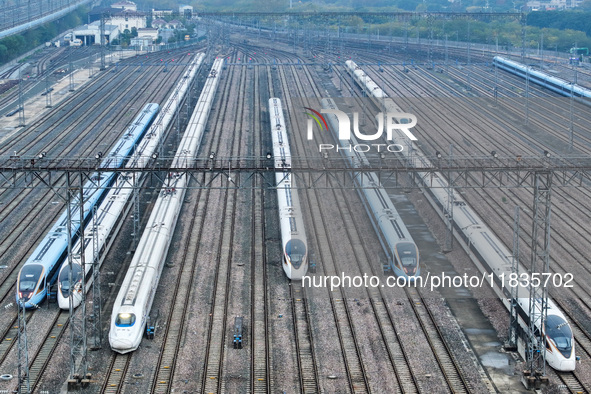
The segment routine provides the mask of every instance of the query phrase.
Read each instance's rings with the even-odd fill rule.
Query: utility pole
[[[454,195],[454,189],[452,184],[451,171],[450,169],[447,176],[448,180],[447,194],[448,194],[446,211],[445,212],[445,217],[447,225],[446,237],[445,242],[445,252],[451,252],[453,249],[453,217]],[[449,168],[453,167],[452,166],[453,160],[453,144],[450,144],[449,149]]]
[[[429,15],[427,19],[428,20],[429,32],[428,56],[428,62],[429,64],[427,68],[431,67],[432,61],[432,55],[433,35],[433,19],[432,15]]]
[[[524,372],[524,385],[529,389],[547,385],[548,381],[546,374],[546,337],[537,327],[545,327],[547,317],[548,295],[548,286],[533,286],[530,282],[529,291],[529,314],[530,320],[527,335],[527,345],[526,350],[527,368]],[[530,276],[535,274],[541,277],[549,272],[550,234],[551,197],[552,171],[539,171],[535,173],[531,255]]]
[[[19,66],[19,72],[18,93],[18,104],[19,122],[19,126],[23,127],[26,126],[25,113],[24,101],[22,83],[21,69]]]
[[[28,350],[26,323],[26,314],[25,303],[21,297],[17,302],[18,314],[18,390],[17,388],[19,394],[24,393],[30,393],[29,365]]]
[[[404,24],[404,43],[405,47],[408,47],[408,21],[409,20],[405,19]]]
[[[541,61],[540,68],[544,67],[543,66],[544,60],[544,34],[542,30],[541,35],[541,40],[540,49]]]
[[[448,36],[446,33],[445,38],[445,61],[446,73],[449,74],[449,73],[448,66],[449,68],[448,61]]]
[[[73,49],[71,46],[68,50],[69,68],[69,91],[72,92],[75,90],[74,87],[74,69],[72,57],[72,53],[71,53]]]
[[[100,22],[100,49],[101,59],[100,70],[102,71],[106,69],[105,60],[105,13],[101,11]]]
[[[525,112],[525,125],[529,125],[529,100],[530,84],[529,71],[529,67],[526,63],[525,67],[526,69],[526,79],[525,83],[526,83],[525,97],[526,101]]]
[[[521,42],[522,40],[521,46],[522,44],[521,53],[521,63],[525,63],[525,48],[526,26],[527,22],[525,13],[521,13]]]
[[[508,340],[505,346],[506,351],[517,351],[517,332],[519,323],[518,320],[518,315],[516,307],[516,303],[518,302],[519,292],[519,286],[509,286],[511,292],[510,305],[510,320]],[[517,278],[519,278],[519,219],[520,213],[519,206],[515,206],[514,220],[513,239],[512,273]]]
[[[499,105],[498,104],[498,69],[497,64],[498,63],[494,62],[495,84],[494,87],[494,92],[495,106]]]
[[[49,77],[50,73],[48,69],[46,72],[45,79],[45,85],[46,91],[45,89],[46,103],[46,108],[51,108],[52,106],[52,97],[50,89]]]
[[[468,90],[471,90],[471,25],[469,20],[468,25],[468,34],[467,41],[468,39],[467,46],[467,74]]]
[[[69,292],[69,311],[70,315],[69,319],[70,337],[70,372],[68,382],[68,387],[76,387],[86,375],[87,369],[86,305],[86,295],[84,249],[85,242],[84,235],[84,177],[83,173],[79,173],[79,187],[74,187],[70,174],[66,174],[67,198],[67,227],[68,243],[67,247],[68,253],[68,269],[69,267],[68,279],[70,287]],[[72,228],[77,226],[77,237],[80,243],[80,249],[78,252],[80,256],[80,290],[81,302],[78,308],[74,308],[74,299],[77,289],[75,285],[78,279],[74,274],[74,269],[75,265],[73,261]],[[78,219],[74,218],[77,209],[78,215]]]
[[[573,145],[574,141],[573,142],[574,136],[574,86],[574,82],[569,85],[571,86],[570,93],[569,108],[570,112],[569,131],[569,152],[572,152],[574,147]]]
[[[101,286],[100,279],[99,265],[100,261],[98,240],[98,226],[96,226],[96,206],[93,210],[92,238],[93,242],[93,259],[92,263],[93,273],[93,282],[92,286],[93,290],[93,316],[92,314],[93,344],[90,350],[97,350],[102,348],[102,327],[101,310],[102,304],[100,286]]]

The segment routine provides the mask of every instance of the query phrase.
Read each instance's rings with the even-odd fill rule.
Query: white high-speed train
[[[509,251],[497,236],[487,226],[485,221],[477,215],[458,192],[454,191],[452,200],[454,207],[453,216],[454,226],[465,241],[476,258],[477,267],[488,274],[493,273],[497,284],[494,288],[506,307],[510,309],[510,280],[512,269]],[[537,326],[537,331],[544,333],[547,345],[546,361],[552,368],[562,371],[571,371],[575,369],[576,363],[574,337],[570,326],[564,315],[551,299],[548,299],[546,325],[542,328]],[[439,206],[447,207],[449,195],[447,189],[448,184],[442,174],[438,173],[430,175],[426,173],[419,173],[417,178],[424,180],[424,184]],[[519,315],[519,324],[526,333],[529,325],[529,289],[520,286],[516,304]],[[411,162],[417,167],[434,168],[430,161],[418,146],[409,140],[408,143],[413,145]],[[377,86],[368,75],[356,80],[360,84],[366,83],[365,89],[375,91]],[[354,63],[347,62],[350,70],[363,72]],[[402,112],[392,100],[389,111],[396,112]],[[396,139],[404,139],[408,137],[400,131],[395,129]],[[407,156],[411,150],[405,148],[400,154]],[[538,300],[536,304],[537,311],[541,312],[541,304]],[[519,272],[527,272],[524,267],[520,267]]]
[[[495,234],[487,226],[485,221],[472,209],[458,192],[454,190],[453,197],[453,215],[454,227],[461,236],[481,265],[479,268],[489,274],[494,272],[496,285],[495,290],[508,309],[510,308],[510,279],[512,272],[512,254]],[[573,371],[576,365],[575,347],[573,334],[569,324],[562,312],[551,299],[548,299],[546,325],[543,331],[546,336],[547,348],[546,359],[549,365],[558,371]],[[529,324],[529,288],[519,285],[516,305],[522,331],[527,332]],[[428,186],[430,192],[440,207],[447,207],[448,197],[447,182],[440,173],[430,180]],[[540,300],[536,300],[537,316],[540,316],[542,309]],[[524,267],[520,267],[519,272],[528,272]],[[423,163],[427,164],[427,159],[423,157]]]
[[[419,250],[390,198],[380,182],[376,173],[370,173],[358,174],[354,176],[355,180],[363,194],[367,209],[373,224],[379,235],[378,226],[381,232],[380,242],[391,259],[390,266],[395,275],[404,277],[409,280],[413,280],[420,275],[419,256]],[[369,163],[364,153],[353,149],[340,149],[341,154],[348,159],[351,168],[355,168],[360,166],[369,167]],[[324,114],[330,124],[333,135],[337,138],[336,132],[339,128],[337,117],[333,114]],[[339,110],[333,99],[322,99],[321,104],[324,109]],[[353,146],[357,146],[357,139],[352,135],[348,142]]]
[[[157,199],[121,287],[113,306],[109,336],[109,340],[112,350],[121,353],[127,353],[137,349],[141,341],[161,274],[183,201],[188,181],[187,174],[169,173]],[[211,70],[171,165],[173,168],[190,167],[198,151],[217,88],[224,59],[216,59]]]
[[[505,58],[500,56],[495,56],[493,61],[496,66],[515,75],[524,78],[528,77],[532,82],[565,96],[570,97],[572,92],[573,97],[578,98],[585,98],[588,100],[580,100],[580,101],[591,105],[590,97],[591,99],[591,90],[579,85],[570,83],[564,80],[534,69],[525,65]]]
[[[72,278],[73,286],[70,286],[70,267],[67,260],[63,263],[58,276],[58,290],[57,294],[58,304],[61,309],[69,309],[69,296],[72,295],[73,308],[79,307],[82,297],[82,271],[86,276],[86,291],[90,288],[93,278],[93,261],[95,254],[95,241],[99,257],[98,264],[99,269],[103,261],[103,252],[108,249],[108,245],[114,237],[122,223],[120,219],[133,191],[133,187],[139,184],[143,174],[138,172],[134,174],[130,173],[118,178],[98,208],[96,214],[84,235],[85,239],[84,259],[85,263],[83,271],[82,266],[81,243],[79,239],[72,249]],[[127,168],[143,168],[157,150],[161,143],[161,139],[177,111],[177,107],[181,103],[205,56],[200,52],[191,61],[186,71],[173,92],[167,100],[155,121],[151,125],[145,136],[139,144],[133,156],[126,165]],[[96,231],[92,227],[96,227]]]
[[[274,164],[276,171],[277,198],[279,210],[283,253],[282,266],[288,278],[294,280],[301,280],[308,270],[308,254],[307,241],[302,212],[294,179],[291,173],[291,157],[290,148],[280,98],[270,98],[269,103],[270,122],[272,133]]]

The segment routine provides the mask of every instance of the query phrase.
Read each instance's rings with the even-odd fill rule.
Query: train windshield
[[[307,253],[306,246],[302,240],[298,239],[292,239],[288,241],[285,247],[285,251],[292,265],[295,269],[299,268],[303,262]]]
[[[401,263],[405,267],[412,267],[417,265],[417,261],[418,255],[416,246],[414,243],[406,242],[396,244],[396,251]]]
[[[36,286],[40,279],[43,273],[44,269],[42,265],[38,264],[31,264],[23,266],[23,267],[20,273],[19,280],[19,286],[18,291],[21,293],[31,293],[35,290]],[[30,294],[29,296],[24,298],[30,298]]]
[[[547,337],[552,339],[558,349],[565,357],[569,358],[571,354],[573,334],[569,325],[562,317],[554,315],[548,315],[546,322],[546,333]]]
[[[129,313],[119,313],[116,318],[115,324],[119,327],[129,327],[133,326],[136,320],[135,314]]]
[[[70,288],[69,275],[70,269],[67,263],[60,273],[59,280],[59,287],[64,297],[68,297]],[[76,264],[73,264],[72,277],[73,283],[75,284],[82,279],[82,273],[80,265]]]

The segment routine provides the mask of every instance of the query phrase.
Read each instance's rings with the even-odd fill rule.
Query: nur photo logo
[[[418,140],[409,129],[417,125],[417,119],[415,115],[408,113],[387,112],[385,115],[381,112],[376,115],[377,129],[374,134],[361,133],[359,126],[359,112],[353,112],[353,122],[345,112],[335,109],[321,109],[318,111],[308,107],[303,108],[309,112],[304,112],[310,117],[307,121],[307,140],[314,140],[314,123],[322,133],[326,128],[327,132],[330,124],[341,145],[334,146],[333,144],[319,144],[319,151],[334,150],[353,150],[359,152],[367,152],[373,148],[379,151],[400,152],[405,148],[400,144],[395,142],[395,137],[400,137],[399,133],[394,133],[395,130],[400,130],[405,137],[412,141]],[[385,131],[385,141],[394,143],[357,143],[357,141],[361,141],[365,142],[376,141],[383,137]]]

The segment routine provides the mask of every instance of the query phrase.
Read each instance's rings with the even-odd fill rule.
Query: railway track
[[[106,378],[102,386],[101,391],[102,394],[116,394],[121,392],[123,388],[124,379],[129,369],[131,358],[131,353],[125,354],[116,354],[112,357],[106,372]]]
[[[273,391],[273,384],[271,372],[270,335],[269,313],[268,309],[269,301],[268,295],[266,234],[265,229],[265,191],[257,178],[258,191],[252,190],[250,198],[253,202],[251,206],[251,252],[250,257],[252,266],[251,273],[250,315],[252,323],[251,357],[250,366],[251,373],[250,384],[250,391],[254,393],[269,393]],[[269,69],[256,66],[253,96],[256,108],[264,108],[264,98],[271,88]],[[255,133],[253,151],[255,155],[263,156],[264,147],[269,145],[262,142],[270,138],[264,138],[262,134],[266,132],[264,125],[264,111],[259,110],[257,116],[257,124],[254,128]]]
[[[307,297],[303,288],[297,286],[297,282],[292,282],[289,288],[289,297],[292,314],[292,322],[294,333],[294,342],[295,352],[297,355],[296,362],[299,373],[298,380],[300,391],[308,393],[312,393],[321,392],[316,357],[314,350],[314,343],[310,318],[310,312]],[[286,87],[284,83],[284,78],[280,76],[278,86],[273,85],[273,75],[277,74],[276,70],[270,71],[267,66],[267,74],[269,82],[269,97],[276,97],[281,94],[278,92],[286,92]],[[269,129],[265,127],[266,138],[270,140]],[[280,275],[284,275],[283,270],[279,268]],[[282,52],[281,56],[286,56]]]
[[[297,377],[297,383],[302,392],[312,393],[320,391],[318,375],[313,346],[312,330],[309,319],[310,313],[307,302],[306,296],[301,288],[297,286],[294,281],[288,288],[292,320],[294,340],[294,349],[297,356],[295,361],[298,369],[300,372]],[[274,84],[274,80],[276,75],[276,70],[272,70],[266,67],[268,89],[269,93],[261,95],[266,98],[260,107],[267,107],[268,97],[276,97],[282,91],[284,87],[282,83]],[[264,121],[259,123],[264,125],[262,132],[264,137],[260,139],[269,141],[266,145],[271,146],[269,129],[272,125],[268,125],[266,110]],[[284,277],[283,270],[278,266],[279,276]],[[266,338],[269,347],[269,336],[273,331],[269,331]],[[275,201],[275,191],[271,191],[272,196],[271,200]],[[271,204],[274,214],[277,210],[275,204]],[[268,317],[266,322],[268,328]]]
[[[9,353],[13,346],[18,340],[18,314],[15,314],[8,325],[1,337],[2,339],[0,343],[0,366],[4,363]],[[26,314],[26,324],[30,321],[32,314]]]
[[[556,373],[560,380],[563,384],[558,388],[564,388],[571,392],[576,394],[581,393],[589,392],[589,388],[584,385],[581,381],[576,375],[575,373],[571,372],[557,372]]]
[[[201,382],[201,392],[213,393],[225,391],[225,382],[222,378],[227,346],[227,328],[229,296],[232,270],[232,261],[234,257],[232,245],[234,239],[237,213],[237,190],[228,190],[226,196],[221,195],[222,201],[221,219],[222,223],[216,254],[215,288],[211,305],[206,350]],[[229,109],[229,105],[224,105],[224,110],[218,112],[218,119],[222,122],[216,122],[216,137],[217,142],[215,150],[218,157],[235,157],[235,153],[240,150],[239,143],[244,121],[242,114],[244,103],[238,104],[239,108],[235,116],[227,116],[234,113]],[[237,103],[244,99],[244,92],[246,84],[246,72],[242,67],[238,70],[232,70],[230,79],[226,75],[226,84],[223,91],[229,96],[237,98]],[[240,131],[232,136],[228,146],[222,143],[224,119],[236,119],[237,126],[231,128]],[[228,100],[223,102],[230,103],[233,101]],[[238,81],[233,80],[237,77]]]
[[[432,312],[424,302],[418,291],[415,287],[407,286],[405,290],[413,310],[418,318],[422,329],[432,349],[445,378],[449,388],[452,393],[467,393],[471,391],[469,386],[463,376],[456,360],[450,349],[446,343],[439,328],[436,324]]]
[[[310,318],[310,312],[309,299],[304,288],[291,284],[291,297],[293,324],[295,333],[297,358],[300,380],[300,389],[305,392],[319,392],[321,386],[318,356],[314,353],[315,341],[313,334],[313,324]],[[359,354],[351,324],[342,304],[342,299],[336,301],[331,299],[330,304],[334,317],[345,369],[350,391],[363,392],[368,391],[368,384],[363,373]],[[295,94],[299,97],[307,97],[301,84],[295,79],[296,93],[290,93],[291,82],[288,82],[285,69],[281,68],[278,72],[283,93],[284,107],[284,115],[286,119],[291,119],[291,130],[297,130],[297,125],[293,112],[294,105],[291,100],[291,95]],[[308,232],[308,242],[309,254],[311,249],[311,234],[316,234],[316,245],[328,245],[327,233],[321,231],[318,235],[317,224],[312,225],[314,232]],[[291,135],[291,149],[292,155],[299,150],[298,145],[294,143],[297,132],[293,131]],[[302,189],[298,189],[301,202],[312,197],[306,193],[301,197]],[[310,228],[310,223],[308,219],[306,227]],[[290,66],[290,71],[294,73],[293,66]],[[321,259],[329,259],[328,254]],[[319,217],[312,212],[312,216]]]
[[[435,357],[447,384],[452,392],[470,392],[472,389],[464,378],[460,367],[451,350],[446,343],[444,338],[436,323],[432,312],[418,292],[416,288],[405,288],[406,296],[410,301],[410,304],[423,330],[425,337],[431,346]],[[374,293],[371,299],[386,299],[381,288],[376,289],[368,289],[369,294]],[[488,390],[494,390],[492,383],[485,375],[483,370],[480,375]],[[362,272],[366,272],[370,271],[374,275],[378,274],[371,265],[367,264],[363,268]],[[338,212],[346,211],[343,206],[345,203],[349,212],[353,212],[349,202],[345,200]],[[355,242],[351,239],[351,235],[348,231],[351,244],[359,244],[362,249],[366,249],[365,242]],[[408,383],[409,372],[404,371],[402,381]],[[356,254],[354,248],[353,251],[356,256],[356,260],[360,262],[367,260]],[[376,316],[385,315],[377,311],[373,311]],[[355,227],[353,222],[344,228]],[[339,201],[339,197],[334,192],[334,199]],[[406,360],[408,360],[407,356],[403,355]],[[397,358],[401,358],[399,354]]]
[[[0,286],[0,300],[7,299],[13,288],[20,268],[25,261],[21,261],[21,263],[17,264],[10,274],[8,275]],[[2,338],[2,346],[0,346],[0,365],[4,361],[11,349],[14,342],[8,339],[14,337],[14,324],[10,324],[0,338]],[[29,312],[28,317],[30,318],[34,312]],[[16,311],[13,320],[16,323]],[[55,214],[53,218],[54,220],[59,214]],[[31,248],[37,244],[35,242]],[[48,204],[40,206],[44,207]]]
[[[401,337],[399,333],[402,323],[398,322],[401,316],[394,317],[394,307],[388,304],[387,300],[393,298],[387,296],[381,288],[367,287],[367,299],[368,299],[387,353],[389,360],[393,367],[400,392],[407,393],[418,393],[425,390],[421,386],[416,376],[420,374],[413,372],[411,368],[412,361],[409,355],[412,351],[409,346]],[[369,273],[373,276],[379,277],[382,273],[377,270],[370,262],[376,260],[375,253],[371,253],[368,243],[362,239],[361,233],[364,229],[359,229],[361,221],[360,216],[354,217],[355,210],[351,198],[347,198],[342,194],[333,190],[333,198],[345,224],[343,227],[347,234],[347,239],[352,246],[351,252],[358,263],[360,273]],[[362,210],[362,214],[367,213]]]
[[[573,228],[577,229],[577,233],[576,233],[571,235],[576,237],[578,232],[580,234],[585,231],[577,225],[577,220],[571,215],[573,215],[572,211],[579,211],[576,216],[587,214],[582,211],[580,207],[573,206],[573,210],[561,210],[561,218],[570,219],[573,224]],[[569,258],[575,261],[580,260],[579,255],[573,255],[571,252],[577,250],[577,247],[571,243],[568,238],[563,237],[567,234],[561,235],[553,234],[553,238],[559,236],[563,238],[558,240],[559,245],[569,245],[562,253],[570,254]],[[494,129],[491,128],[490,132],[482,132],[481,140],[488,140],[490,146],[494,146],[500,144],[498,137],[495,141],[495,137]],[[529,150],[533,146],[538,143],[535,138],[526,136],[526,137],[530,144],[515,142],[517,144],[524,150]],[[523,195],[512,191],[507,191],[507,193],[512,194],[521,202],[527,204],[527,201],[523,201]],[[481,143],[474,139],[470,143],[470,147],[481,146],[483,151],[487,148]],[[441,119],[429,118],[429,115],[426,115],[429,123],[441,124]],[[462,107],[462,103],[451,99],[449,103],[453,102],[449,107]],[[490,202],[503,210],[508,209],[494,199]],[[482,111],[492,117],[496,117],[493,113],[487,112],[491,110],[482,108]],[[584,193],[585,197],[582,199],[586,199],[589,197],[589,193],[583,190],[576,192]],[[453,121],[452,119],[446,119],[447,124],[452,127]],[[564,192],[565,195],[562,198],[567,201],[570,201],[570,197]],[[432,148],[433,152],[435,150],[446,144],[441,144]],[[483,192],[477,192],[480,194],[479,198],[485,197]],[[587,267],[583,267],[586,273],[590,273]],[[470,128],[477,130],[479,129],[475,125]],[[455,143],[455,146],[461,146],[461,144]],[[503,123],[503,118],[498,120]],[[563,194],[560,190],[556,193]],[[507,128],[511,124],[505,124]],[[448,139],[449,142],[455,142]],[[588,293],[583,295],[587,297]]]
[[[63,311],[59,311],[54,318],[50,329],[47,333],[43,341],[41,346],[33,357],[29,358],[30,362],[29,369],[29,379],[31,392],[34,392],[38,385],[39,380],[46,368],[61,338],[65,332],[69,319],[69,314]],[[26,386],[22,385],[20,389],[26,391]]]
[[[151,393],[170,393],[172,389],[173,378],[176,366],[177,355],[185,332],[185,322],[190,304],[190,296],[195,276],[195,269],[198,264],[196,257],[199,247],[199,243],[186,242],[184,249],[180,271],[175,284],[175,296],[168,317],[163,335],[164,343],[157,363],[155,376],[152,382]],[[203,229],[207,228],[204,214],[209,198],[209,192],[204,198],[200,198],[202,194],[200,190],[192,199],[193,203],[191,207],[192,217],[190,223],[190,235],[197,234],[197,239],[200,239]]]
[[[349,386],[349,390],[356,392],[371,392],[370,385],[361,355],[359,341],[351,317],[346,298],[342,291],[337,291],[329,300],[335,323]],[[301,198],[309,208],[311,212],[313,232],[315,240],[314,244],[319,246],[320,259],[324,262],[323,267],[332,262],[330,269],[324,268],[326,274],[337,271],[334,265],[335,257],[326,223],[319,209],[320,205],[319,196],[315,193],[306,190]],[[297,122],[297,118],[294,114],[294,104],[287,93],[289,85],[284,74],[284,68],[279,70],[283,82],[286,107],[290,109],[291,126],[293,130],[304,130],[303,126]],[[297,97],[311,97],[306,91],[298,78],[294,78]],[[304,142],[299,140],[294,151],[299,152]],[[294,66],[290,66],[290,70],[294,75],[297,73]],[[302,138],[299,133],[294,134]],[[299,356],[304,356],[308,355],[304,353]],[[306,371],[302,367],[302,372]]]
[[[554,93],[546,90],[530,82],[529,96],[531,96],[528,107],[520,94],[525,92],[525,82],[501,70],[497,72],[503,75],[502,89],[497,89],[497,98],[503,106],[514,112],[519,108],[524,116],[526,112],[530,113],[528,123],[530,127],[549,131],[559,141],[569,144],[570,106],[570,100]],[[591,144],[591,137],[585,125],[589,122],[581,115],[585,113],[587,109],[585,105],[576,102],[574,105],[573,128],[577,150],[589,151]],[[488,98],[494,98],[494,78],[485,70],[479,67],[474,67],[475,75],[473,88],[480,96]],[[452,68],[449,74],[459,81],[464,81],[466,77],[458,70]],[[507,91],[506,85],[512,86],[511,91]],[[560,145],[554,147],[560,150]]]
[[[185,321],[188,315],[196,268],[198,265],[197,254],[199,250],[199,243],[185,242],[181,259],[181,265],[174,288],[179,290],[175,292],[171,310],[168,313],[168,318],[164,328],[164,342],[158,360],[152,382],[151,393],[168,393],[172,391],[173,379],[177,364],[177,358],[183,337],[186,333]],[[190,211],[192,215],[189,226],[189,235],[197,234],[200,240],[203,229],[207,228],[205,221],[205,211],[209,201],[210,193],[199,190],[191,199]],[[186,205],[188,195],[184,198]],[[205,89],[201,94],[206,94]]]

